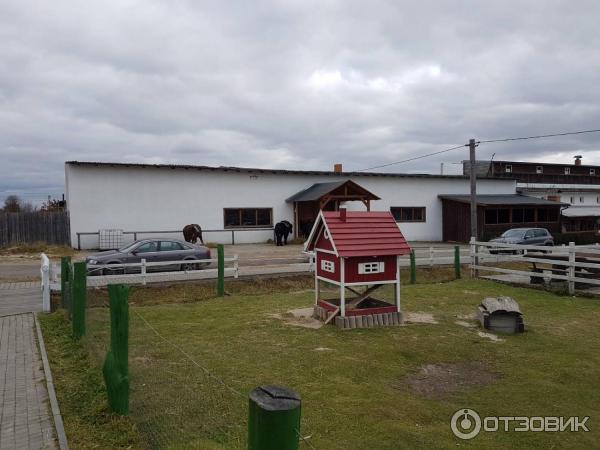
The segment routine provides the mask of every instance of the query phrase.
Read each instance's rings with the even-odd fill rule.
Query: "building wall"
[[[442,237],[442,207],[438,194],[465,194],[469,192],[469,179],[460,178],[379,177],[375,176],[354,177],[301,174],[250,173],[218,170],[211,171],[180,168],[67,165],[65,170],[68,207],[71,219],[72,245],[77,245],[77,232],[95,232],[104,228],[120,228],[127,231],[162,230],[181,230],[185,224],[198,223],[204,230],[224,228],[223,208],[252,207],[273,208],[273,218],[275,222],[286,219],[293,223],[293,206],[284,202],[289,196],[318,182],[328,182],[350,178],[382,199],[371,203],[371,210],[388,210],[393,206],[426,206],[426,222],[400,223],[400,227],[406,239],[414,241],[440,241]],[[514,194],[516,189],[515,180],[478,180],[478,194]],[[236,243],[263,242],[274,236],[268,231],[236,232]],[[205,242],[230,242],[232,233],[228,232],[204,233]],[[97,248],[97,236],[81,237],[82,248]],[[365,210],[361,202],[353,202],[344,206],[351,210]],[[140,234],[138,238],[152,236]]]

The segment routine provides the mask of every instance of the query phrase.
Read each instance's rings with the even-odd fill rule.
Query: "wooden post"
[[[234,277],[236,280],[239,276],[239,258],[238,254],[235,254],[234,257]]]
[[[396,258],[396,274],[395,295],[395,300],[397,312],[401,312],[400,293],[400,259],[398,255]]]
[[[454,263],[455,275],[455,279],[460,279],[461,277],[461,273],[460,252],[460,246],[456,245],[454,248]]]
[[[416,264],[415,253],[414,249],[412,249],[410,255],[410,283],[415,285],[416,281]]]
[[[575,271],[576,251],[574,242],[569,242],[569,255],[568,278],[569,276],[568,285],[568,291],[569,295],[575,295]]]
[[[300,434],[301,400],[299,395],[286,388],[275,386],[260,386],[252,391],[249,396],[248,443],[248,450],[297,450],[299,446]]]
[[[102,370],[107,389],[109,407],[115,412],[122,415],[128,415],[129,409],[128,348],[128,287],[123,285],[109,285],[108,287],[110,306],[111,328],[111,336],[110,349],[107,354]]]
[[[433,267],[434,263],[434,249],[433,247],[429,247],[429,259],[430,267]]]
[[[476,165],[475,148],[476,146],[475,139],[470,139],[469,143],[470,155],[470,208],[471,236],[477,238],[478,236],[477,209],[476,194]]]
[[[86,303],[87,289],[86,282],[87,270],[85,262],[74,263],[74,272],[72,292],[72,322],[73,336],[75,339],[79,339],[85,335],[86,329]]]
[[[224,248],[223,244],[218,244],[217,247],[218,270],[217,289],[217,296],[222,297],[225,295],[224,282]]]
[[[66,256],[61,258],[61,308],[68,308],[68,299],[67,284],[69,280],[69,276],[71,260],[71,256]]]
[[[340,257],[340,316],[345,317],[345,280],[345,258]]]
[[[316,268],[315,271],[315,305],[319,303],[318,302],[320,295],[320,282],[318,278],[318,274]]]

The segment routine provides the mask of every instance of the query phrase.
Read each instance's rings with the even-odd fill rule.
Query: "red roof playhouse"
[[[401,324],[399,260],[399,256],[409,254],[411,250],[390,212],[347,212],[344,208],[337,211],[320,211],[305,246],[304,251],[315,251],[315,316],[328,324],[335,317],[335,324],[341,328],[357,328]],[[371,294],[378,288],[386,284],[395,284],[394,292],[395,304],[372,298]],[[321,280],[340,286],[339,299],[325,300],[321,298],[320,285]],[[350,291],[356,297],[346,298],[346,290]],[[364,290],[360,291],[359,286],[364,286]]]

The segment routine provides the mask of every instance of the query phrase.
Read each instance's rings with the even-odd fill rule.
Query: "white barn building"
[[[69,161],[65,163],[67,205],[70,215],[71,240],[74,247],[98,248],[98,237],[97,232],[102,229],[121,229],[125,232],[138,232],[137,238],[154,236],[143,232],[162,231],[160,235],[175,236],[163,232],[172,231],[182,237],[181,230],[186,224],[199,223],[204,231],[204,242],[230,243],[233,229],[236,243],[264,242],[273,238],[272,226],[278,221],[287,220],[294,223],[296,235],[312,213],[312,207],[328,200],[324,208],[335,208],[342,204],[350,210],[364,210],[368,204],[372,210],[391,210],[401,224],[403,234],[410,241],[442,241],[442,204],[438,194],[469,194],[469,182],[468,177],[457,175],[404,174],[328,171],[310,171],[176,165],[155,165]],[[516,181],[511,179],[478,179],[478,194],[516,194]],[[134,234],[128,234],[125,239],[132,240]]]

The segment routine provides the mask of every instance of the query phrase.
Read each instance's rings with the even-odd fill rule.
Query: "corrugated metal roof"
[[[499,205],[545,205],[550,206],[567,205],[564,203],[516,194],[508,194],[506,195],[477,195],[476,199],[478,206]],[[437,195],[441,199],[445,199],[465,203],[470,203],[470,195]]]
[[[468,177],[461,175],[443,175],[419,173],[392,173],[355,171],[351,172],[339,172],[329,171],[276,169],[221,166],[187,165],[181,164],[153,164],[131,163],[80,161],[66,161],[65,165],[82,166],[140,168],[197,170],[202,171],[235,172],[259,174],[277,174],[300,175],[313,175],[339,177],[380,177],[403,178],[456,179],[468,179]],[[510,181],[515,179],[509,178],[503,178],[503,180]],[[478,177],[479,178],[486,178],[493,179],[490,177]]]
[[[409,254],[411,250],[390,212],[346,212],[346,220],[342,221],[339,210],[332,212],[322,212],[323,218],[339,256],[345,257],[366,256],[397,255]]]

